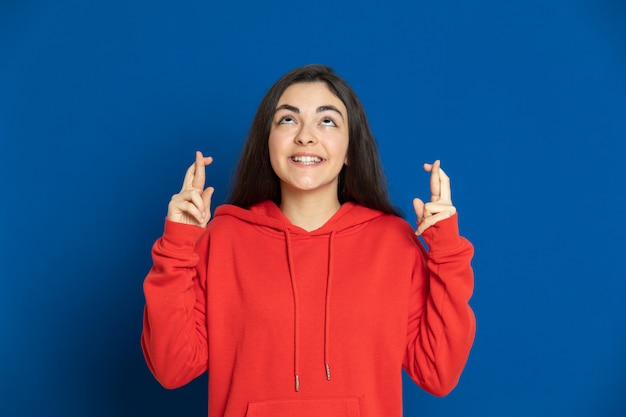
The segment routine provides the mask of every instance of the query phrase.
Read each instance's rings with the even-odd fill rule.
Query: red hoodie
[[[398,417],[402,415],[402,367],[425,390],[435,395],[445,395],[456,386],[474,340],[475,318],[468,304],[473,288],[472,245],[458,234],[457,215],[426,230],[423,236],[430,249],[426,252],[406,220],[347,202],[322,228],[309,232],[291,224],[276,205],[266,201],[248,210],[229,205],[219,206],[206,229],[166,221],[164,235],[153,245],[153,266],[143,285],[146,299],[142,345],[147,364],[158,381],[166,388],[180,387],[208,370],[209,380],[209,416],[214,417],[345,417]]]

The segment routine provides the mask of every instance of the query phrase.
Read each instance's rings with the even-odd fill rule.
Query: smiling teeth
[[[319,163],[323,160],[322,159],[318,157],[308,156],[296,156],[291,159],[295,162],[297,162],[305,164],[312,164]]]

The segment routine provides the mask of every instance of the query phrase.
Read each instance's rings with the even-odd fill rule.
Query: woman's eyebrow
[[[291,111],[299,114],[300,112],[298,108],[294,106],[287,104],[282,104],[276,108],[276,111],[283,109]]]
[[[339,114],[343,121],[344,117],[341,112],[336,106],[330,105],[322,105],[324,106],[320,106],[316,109],[316,113],[320,113],[326,111],[333,111]],[[300,112],[299,108],[296,107],[289,104],[282,104],[276,108],[276,112],[280,110],[286,110],[291,111],[297,114],[301,113]]]
[[[316,112],[318,113],[329,110],[338,113],[342,119],[343,121],[344,117],[340,110],[336,107],[332,105],[325,105],[317,108]]]

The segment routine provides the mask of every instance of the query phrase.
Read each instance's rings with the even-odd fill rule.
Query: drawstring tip
[[[295,378],[295,391],[298,392],[299,392],[299,388],[300,386],[299,381],[299,377],[296,373]]]
[[[330,369],[329,364],[325,364],[327,380],[330,381],[331,377],[330,373]]]

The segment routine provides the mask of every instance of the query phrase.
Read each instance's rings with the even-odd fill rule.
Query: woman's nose
[[[316,143],[317,139],[315,135],[310,126],[303,125],[295,137],[295,142],[301,145],[308,145]]]

